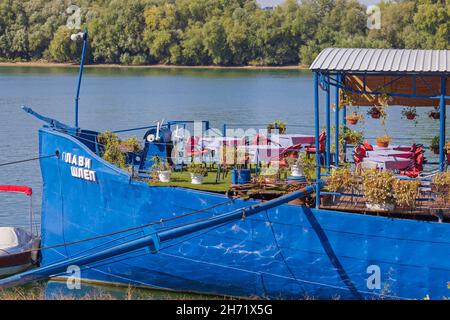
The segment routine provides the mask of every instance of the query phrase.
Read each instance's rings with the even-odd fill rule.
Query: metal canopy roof
[[[420,50],[398,49],[373,49],[351,48],[326,48],[316,58],[310,67],[311,70],[320,71],[368,72],[406,73],[414,73],[441,74],[450,73],[450,50]]]

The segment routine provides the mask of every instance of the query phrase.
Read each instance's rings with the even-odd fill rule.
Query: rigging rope
[[[21,163],[33,161],[57,156],[56,154],[52,154],[52,155],[41,156],[32,158],[24,159],[0,164],[0,167],[10,165],[19,164]]]

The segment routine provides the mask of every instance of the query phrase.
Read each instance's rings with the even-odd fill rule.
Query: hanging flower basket
[[[370,109],[367,113],[369,115],[374,119],[380,119],[382,115],[382,113],[380,109],[376,107],[374,107]]]
[[[440,118],[440,111],[432,111],[429,113],[429,117],[435,120],[439,120]]]
[[[377,146],[381,148],[387,148],[389,145],[392,139],[390,136],[386,135],[382,136],[381,136],[376,139]]]
[[[352,125],[356,125],[358,123],[358,119],[351,118],[347,117],[346,119],[348,124]]]
[[[406,118],[408,120],[415,120],[417,116],[417,111],[415,107],[407,107],[402,110],[402,116]]]
[[[356,125],[361,119],[361,122],[364,118],[364,117],[356,112],[354,112],[350,115],[346,116],[346,120],[348,124],[352,125]]]

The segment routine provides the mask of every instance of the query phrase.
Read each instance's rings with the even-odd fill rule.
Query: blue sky
[[[266,6],[271,6],[279,4],[283,2],[285,0],[257,0],[263,7]],[[380,2],[380,0],[360,0],[361,3],[368,5],[376,4]]]

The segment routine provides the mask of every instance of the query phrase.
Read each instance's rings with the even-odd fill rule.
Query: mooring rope
[[[0,167],[9,165],[13,165],[22,163],[27,162],[34,161],[38,160],[52,157],[56,157],[57,156],[56,154],[52,154],[52,155],[41,156],[32,158],[24,159],[0,164]]]

